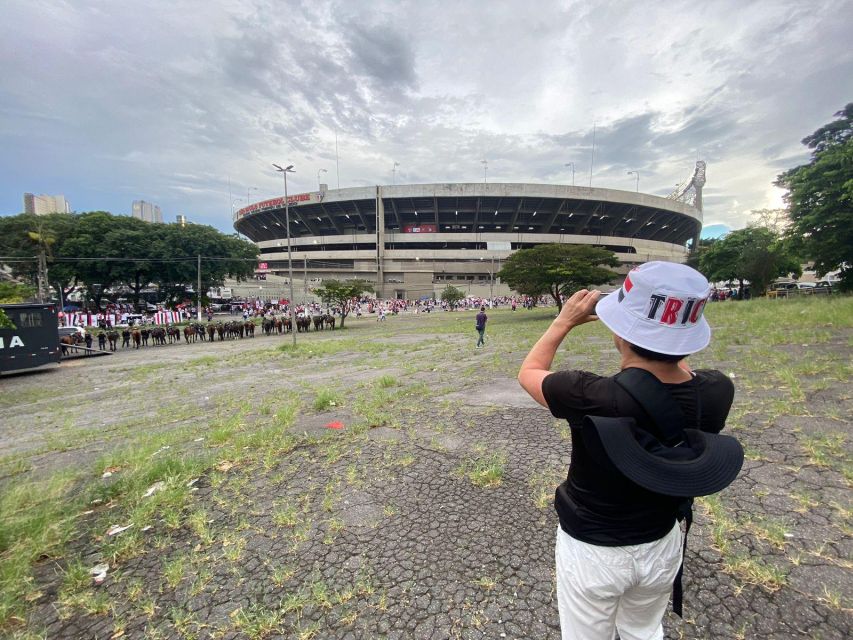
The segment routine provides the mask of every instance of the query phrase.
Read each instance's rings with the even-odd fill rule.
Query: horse
[[[130,345],[131,331],[126,328],[121,331],[122,339],[122,348],[128,348]]]
[[[324,328],[324,315],[317,315],[312,318],[315,332],[321,330]]]
[[[134,344],[134,349],[139,349],[141,341],[141,333],[139,329],[135,329],[131,332],[131,336]]]
[[[151,333],[151,330],[147,328],[143,328],[140,332],[143,346],[147,346],[148,344],[148,340]]]
[[[116,330],[111,330],[107,332],[107,337],[109,344],[110,351],[116,351],[119,334]]]
[[[307,316],[301,316],[296,318],[296,322],[297,332],[308,332],[310,328],[311,323],[311,319]]]
[[[185,326],[183,332],[186,343],[195,342],[196,340],[196,334],[195,329],[191,326]]]
[[[326,314],[324,317],[324,321],[327,329],[328,328],[334,331],[336,323],[336,317],[332,314]]]
[[[245,321],[244,326],[246,337],[254,338],[254,334],[256,325],[251,321]]]
[[[75,347],[78,343],[73,336],[62,336],[60,340],[61,351],[62,355],[68,355],[69,349]]]
[[[166,330],[169,344],[180,341],[180,329],[176,327],[170,326]]]
[[[166,340],[167,330],[162,327],[156,327],[151,330],[151,336],[155,345],[166,345]]]
[[[210,342],[213,342],[216,334],[216,327],[214,324],[210,323],[207,326],[207,331],[208,337]]]

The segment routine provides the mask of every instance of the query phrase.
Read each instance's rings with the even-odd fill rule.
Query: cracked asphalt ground
[[[526,397],[513,378],[519,363],[554,314],[552,309],[491,312],[486,349],[474,350],[473,313],[453,313],[348,322],[348,330],[299,337],[299,349],[278,350],[290,337],[165,347],[76,362],[55,372],[1,380],[2,492],[30,487],[35,496],[17,506],[39,507],[39,495],[62,506],[51,514],[65,535],[45,548],[2,540],[3,558],[33,552],[32,573],[2,587],[15,595],[15,608],[5,610],[1,629],[14,637],[96,638],[559,638],[553,580],[553,544],[557,523],[550,500],[569,459],[568,427]],[[693,367],[714,366],[734,376],[738,395],[727,427],[744,443],[748,459],[739,480],[718,496],[698,500],[685,565],[685,619],[665,617],[667,638],[848,638],[853,636],[851,503],[851,300],[808,300],[713,304],[707,312],[716,331],[712,348],[692,360]],[[571,333],[554,366],[610,372],[619,364],[604,327],[587,325]],[[105,580],[96,584],[90,570],[108,564]],[[111,525],[131,527],[110,537]]]

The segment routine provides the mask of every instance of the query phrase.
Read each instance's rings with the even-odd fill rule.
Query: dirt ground
[[[112,356],[69,361],[53,371],[0,379],[0,489],[65,473],[74,526],[63,553],[39,561],[26,595],[26,613],[12,631],[53,638],[560,638],[553,579],[553,545],[557,522],[550,500],[569,460],[569,428],[527,397],[513,379],[521,360],[554,313],[547,309],[530,312],[492,311],[485,349],[474,349],[473,313],[391,316],[385,323],[348,317],[346,330],[297,336],[298,349],[281,350],[292,338],[281,336],[120,351]],[[851,330],[839,322],[822,328],[821,339],[807,344],[799,334],[779,337],[771,346],[738,339],[742,317],[726,317],[725,304],[708,312],[720,324],[719,343],[693,364],[718,368],[733,376],[738,392],[728,428],[744,443],[748,458],[740,478],[720,495],[698,501],[685,562],[685,618],[665,617],[667,638],[849,638],[853,633],[853,521],[851,517]],[[619,363],[604,329],[582,327],[570,335],[556,365],[612,373]],[[89,573],[95,565],[107,565],[106,578],[96,584]],[[110,525],[130,526],[119,534],[107,535]]]

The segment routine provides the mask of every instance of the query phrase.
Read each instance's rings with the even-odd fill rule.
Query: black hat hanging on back
[[[616,418],[587,416],[584,420],[583,437],[591,455],[597,459],[606,458],[626,477],[647,490],[675,497],[688,497],[708,495],[718,492],[727,486],[736,478],[742,467],[744,456],[743,448],[735,438],[718,434],[712,434],[693,429],[683,429],[684,440],[673,446],[667,446],[647,431],[638,427],[633,418]]]

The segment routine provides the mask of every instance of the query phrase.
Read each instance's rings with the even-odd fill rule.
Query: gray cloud
[[[134,198],[154,199],[167,211],[230,229],[229,177],[233,198],[245,199],[248,185],[255,199],[278,194],[280,184],[270,162],[295,163],[294,190],[316,189],[317,169],[327,168],[326,180],[336,186],[335,133],[340,153],[341,185],[390,183],[392,163],[399,162],[398,181],[480,181],[486,158],[490,180],[569,182],[573,161],[577,184],[588,183],[593,121],[596,125],[594,186],[635,189],[629,170],[640,171],[640,190],[664,195],[689,176],[698,154],[709,163],[705,221],[740,225],[749,210],[781,203],[772,183],[778,173],[808,157],[800,141],[852,98],[853,56],[848,44],[853,3],[846,0],[807,5],[791,0],[746,4],[733,0],[632,3],[625,0],[603,3],[551,1],[533,8],[529,2],[469,3],[239,0],[222,3],[156,1],[142,4],[11,0],[5,7],[0,33],[0,213],[17,213],[23,191],[65,194],[75,208],[127,212]]]

